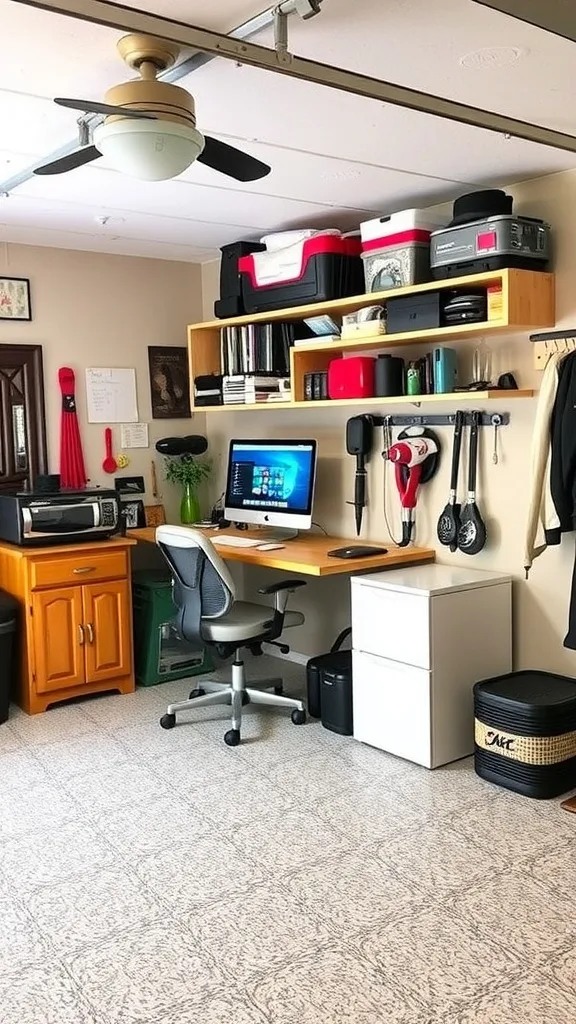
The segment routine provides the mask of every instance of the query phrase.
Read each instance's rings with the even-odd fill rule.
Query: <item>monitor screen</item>
[[[289,524],[302,528],[310,528],[311,522],[316,460],[316,442],[312,440],[271,441],[267,440],[232,440],[230,444],[227,484],[225,500],[226,518],[245,523],[282,525]]]

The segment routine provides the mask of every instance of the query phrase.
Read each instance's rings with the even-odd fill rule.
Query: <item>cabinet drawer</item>
[[[425,669],[431,669],[430,642],[430,602],[426,597],[381,589],[373,586],[354,584],[352,588],[352,643],[354,649]]]
[[[106,579],[125,577],[128,573],[127,554],[125,550],[84,553],[86,552],[51,558],[33,560],[31,566],[31,589],[95,582]]]
[[[353,698],[354,738],[390,753],[427,767],[432,767],[431,716],[431,674],[423,670],[353,650]]]

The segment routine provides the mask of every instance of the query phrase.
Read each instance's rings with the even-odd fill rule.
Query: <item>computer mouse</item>
[[[256,546],[256,550],[261,551],[267,551],[278,550],[284,548],[284,544],[270,543],[264,543]]]
[[[388,549],[383,547],[360,545],[352,545],[343,548],[331,550],[327,552],[328,556],[345,559],[361,558],[379,555],[387,553]]]

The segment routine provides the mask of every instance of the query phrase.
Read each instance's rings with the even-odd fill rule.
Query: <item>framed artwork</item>
[[[172,346],[149,346],[148,350],[152,413],[152,419],[172,419],[191,418],[190,393],[190,386],[187,348]]]
[[[8,278],[0,277],[0,319],[19,321],[28,321],[32,320],[30,297],[30,284],[28,279],[18,278]]]
[[[126,529],[142,528],[146,526],[144,503],[142,499],[124,501],[122,504],[122,511],[126,517]]]

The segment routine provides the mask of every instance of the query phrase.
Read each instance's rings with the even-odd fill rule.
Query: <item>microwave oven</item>
[[[50,494],[35,494],[31,492],[12,494],[0,493],[0,540],[20,546],[26,546],[76,543],[107,538],[120,530],[120,507],[117,492],[110,489],[99,489],[74,492],[67,491]]]

